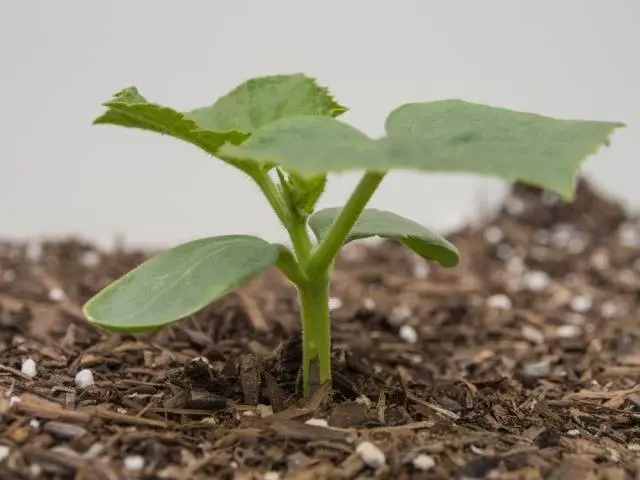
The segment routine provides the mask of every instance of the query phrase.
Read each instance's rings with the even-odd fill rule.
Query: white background
[[[639,207],[640,95],[640,2],[636,0],[550,0],[344,1],[167,1],[5,0],[0,9],[0,237],[74,234],[108,243],[119,233],[130,243],[163,246],[200,236],[230,233],[260,234],[271,240],[283,239],[281,229],[257,190],[244,176],[188,144],[152,133],[90,124],[102,110],[101,103],[123,87],[135,84],[148,99],[184,110],[209,104],[248,77],[280,73],[304,72],[330,87],[340,101],[352,109],[343,118],[372,135],[382,134],[383,121],[390,110],[404,102],[457,98],[561,117],[622,121],[630,126],[614,135],[612,147],[589,159],[585,168],[607,189],[635,208]],[[429,176],[396,173],[388,177],[371,204],[396,211],[442,231],[455,226],[498,202],[506,187],[500,182],[463,176]],[[322,206],[342,203],[357,177],[350,174],[336,179],[323,199]]]

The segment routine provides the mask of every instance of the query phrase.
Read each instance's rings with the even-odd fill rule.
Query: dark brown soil
[[[300,361],[298,312],[292,288],[274,271],[172,328],[151,335],[121,336],[102,332],[85,323],[79,308],[91,295],[145,258],[144,252],[97,252],[89,245],[75,241],[50,242],[42,247],[5,244],[0,246],[0,478],[87,479],[323,479],[327,478],[452,479],[472,478],[577,480],[581,479],[640,479],[640,223],[581,183],[577,201],[570,206],[536,190],[518,186],[498,217],[487,225],[454,235],[464,257],[460,267],[448,270],[430,266],[428,271],[405,249],[392,243],[346,248],[337,266],[332,294],[343,303],[333,311],[335,379],[333,391],[322,390],[306,402],[300,398],[298,368]],[[355,449],[366,440],[383,450],[387,462],[377,470],[366,465]],[[96,384],[82,390],[73,379],[82,368],[92,370]],[[34,360],[38,373],[33,379],[20,370],[27,357]],[[325,419],[330,427],[306,424],[308,419]],[[425,472],[414,465],[416,460],[435,464]],[[141,459],[145,462],[142,470],[125,469]],[[415,344],[401,339],[413,333],[418,333]]]

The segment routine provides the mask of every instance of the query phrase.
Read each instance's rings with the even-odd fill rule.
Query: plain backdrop
[[[124,235],[129,244],[163,246],[201,236],[231,233],[260,234],[271,240],[283,239],[283,232],[257,190],[243,175],[184,142],[150,133],[108,126],[90,126],[93,119],[102,112],[101,104],[123,87],[136,85],[149,100],[184,110],[208,104],[250,76],[302,72],[315,77],[352,110],[342,118],[372,135],[382,135],[384,119],[390,110],[405,102],[457,98],[559,117],[622,121],[629,126],[613,135],[613,145],[587,160],[585,171],[631,208],[639,208],[640,94],[640,2],[636,0],[491,0],[301,1],[289,0],[220,2],[200,0],[167,1],[5,0],[0,6],[0,236],[13,238],[75,234],[109,244],[116,235]],[[389,175],[371,205],[393,210],[444,232],[496,207],[507,188],[502,182],[459,175],[420,175],[400,172]],[[338,205],[346,198],[358,175],[335,177],[320,205]]]

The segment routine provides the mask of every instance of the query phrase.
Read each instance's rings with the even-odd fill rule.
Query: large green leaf
[[[106,329],[121,332],[138,332],[154,330],[194,313],[275,264],[278,259],[279,251],[277,246],[253,236],[230,235],[195,240],[170,249],[145,262],[101,291],[84,306],[84,313],[90,321]]]
[[[95,120],[93,124],[109,124],[146,130],[168,135],[193,144],[214,156],[225,142],[238,144],[245,140],[253,131],[276,120],[297,115],[313,115],[336,116],[348,110],[336,102],[326,88],[319,86],[314,79],[298,74],[291,75],[276,75],[253,78],[239,85],[226,95],[220,98],[211,106],[198,108],[189,112],[180,112],[168,107],[150,102],[140,94],[136,87],[129,87],[118,92],[105,104],[107,111]],[[241,169],[247,162],[237,162],[226,160]]]
[[[446,267],[452,267],[457,265],[459,260],[459,251],[455,246],[439,235],[413,221],[391,212],[370,208],[364,210],[347,237],[345,243],[375,236],[399,240],[427,260],[436,261]],[[320,242],[325,237],[336,218],[340,212],[341,208],[328,208],[315,212],[309,219],[309,226]]]
[[[385,171],[394,168],[427,171],[476,173],[536,185],[553,191],[567,199],[572,199],[576,171],[586,157],[608,142],[609,135],[622,123],[575,120],[563,120],[456,100],[404,105],[393,111],[386,120],[387,136],[375,141],[353,127],[330,117],[306,117],[284,118],[259,129],[246,141],[240,145],[224,144],[219,154],[230,160],[255,161],[270,165],[278,165],[304,176],[353,170]]]
[[[559,119],[456,100],[445,100],[435,102],[407,104],[391,112],[386,121],[386,129],[389,140],[390,155],[396,165],[409,168],[425,168],[431,171],[452,172],[465,172],[498,177],[513,181],[520,181],[551,190],[567,198],[572,198],[574,190],[575,174],[583,160],[608,142],[608,138],[616,128],[623,127],[622,123]]]

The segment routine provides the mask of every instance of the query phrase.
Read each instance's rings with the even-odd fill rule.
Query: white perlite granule
[[[585,313],[592,308],[593,302],[591,297],[587,295],[578,295],[571,300],[570,305],[571,309],[575,312],[580,313]]]
[[[343,303],[341,299],[336,297],[331,297],[329,300],[329,310],[332,311],[339,309],[343,306]]]
[[[385,465],[386,461],[386,457],[384,453],[376,446],[370,442],[366,441],[361,443],[357,446],[356,451],[360,457],[363,462],[368,466],[372,468],[377,469]]]
[[[60,288],[55,287],[50,290],[48,295],[50,300],[56,302],[61,302],[65,300],[66,299],[66,295],[64,291]]]
[[[408,325],[403,325],[399,330],[399,337],[404,341],[411,344],[416,343],[418,339],[418,335],[416,331],[412,326]]]
[[[30,358],[27,358],[22,364],[21,369],[22,373],[32,378],[34,378],[37,374],[37,369],[36,364],[34,360]]]
[[[510,298],[504,294],[497,294],[493,295],[487,299],[487,306],[491,308],[499,309],[508,310],[512,308],[512,302]]]
[[[484,230],[483,235],[485,242],[491,245],[496,245],[500,243],[504,238],[504,233],[499,227],[495,226],[489,226]]]
[[[75,383],[77,388],[82,389],[90,387],[94,384],[94,379],[92,371],[88,369],[82,369],[76,374],[75,379]]]
[[[325,428],[329,427],[328,423],[326,419],[316,418],[312,418],[304,422],[308,425],[321,427],[325,427]]]
[[[430,456],[425,454],[421,454],[413,459],[412,463],[415,468],[422,471],[427,471],[431,469],[435,466],[435,460]]]
[[[134,471],[138,471],[143,469],[145,465],[145,460],[142,456],[138,455],[127,456],[124,460],[124,466],[126,470]]]
[[[523,283],[525,288],[533,292],[540,292],[546,289],[549,285],[550,281],[550,277],[546,272],[540,271],[530,271],[525,274],[523,278]]]

